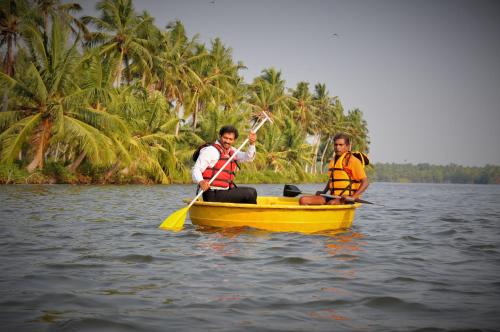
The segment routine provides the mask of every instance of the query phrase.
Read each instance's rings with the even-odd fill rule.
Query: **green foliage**
[[[77,176],[61,163],[59,162],[47,162],[43,170],[43,174],[47,176],[55,181],[55,183],[77,183],[78,181]]]
[[[453,164],[444,166],[425,164],[418,164],[416,165],[410,164],[376,163],[370,175],[370,181],[388,182],[447,183],[480,184],[500,184],[500,166],[488,165],[484,167],[466,167]]]
[[[249,84],[245,83],[240,71],[246,68],[242,62],[233,60],[232,49],[216,38],[208,45],[198,42],[196,35],[189,39],[181,21],[170,22],[164,30],[156,27],[152,16],[148,12],[136,13],[132,0],[101,0],[96,4],[97,16],[77,19],[71,14],[81,9],[78,4],[58,1],[6,0],[0,6],[0,46],[6,46],[0,78],[1,97],[5,102],[0,114],[0,182],[111,183],[190,183],[191,154],[200,143],[214,141],[222,124],[233,124],[240,130],[241,137],[234,145],[240,145],[253,125],[263,119],[263,111],[272,116],[274,124],[266,124],[258,134],[256,162],[245,165],[238,179],[243,182],[282,182],[323,181],[323,169],[332,153],[331,138],[341,130],[352,135],[357,149],[367,152],[369,143],[367,125],[360,110],[354,109],[345,114],[338,97],[330,96],[324,84],[316,84],[312,93],[309,82],[299,82],[294,89],[287,89],[282,73],[274,68],[266,68]]]
[[[15,164],[0,164],[0,184],[15,184],[24,183],[25,179],[30,175],[26,170],[21,168]]]

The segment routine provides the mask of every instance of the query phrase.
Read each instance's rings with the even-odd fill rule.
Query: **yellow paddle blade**
[[[166,218],[159,227],[161,229],[174,231],[176,232],[182,230],[189,208],[190,207],[186,207],[176,211]]]

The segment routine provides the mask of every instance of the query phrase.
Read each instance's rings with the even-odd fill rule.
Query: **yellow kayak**
[[[360,203],[344,205],[301,206],[298,202],[299,198],[262,196],[257,198],[257,204],[245,204],[196,201],[189,211],[191,220],[194,225],[217,227],[241,227],[245,226],[277,232],[293,232],[312,233],[329,230],[338,230],[350,228],[353,221],[355,209],[359,207]]]

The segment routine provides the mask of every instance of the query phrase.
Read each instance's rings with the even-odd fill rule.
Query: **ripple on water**
[[[129,255],[115,257],[117,260],[122,262],[129,263],[149,263],[153,261],[154,257],[150,255],[131,254],[127,254]]]
[[[437,232],[432,233],[432,235],[444,236],[448,236],[456,234],[458,232],[454,229],[447,229],[449,230],[445,230]]]
[[[489,244],[479,244],[475,245],[469,245],[468,247],[471,251],[482,254],[495,255],[499,254],[498,246],[497,245]]]
[[[362,299],[361,302],[366,306],[375,308],[380,309],[388,309],[405,311],[420,310],[430,310],[432,309],[423,304],[419,303],[412,302],[408,302],[404,300],[397,297],[389,296],[379,296],[377,297],[367,297]]]
[[[266,263],[266,265],[282,264],[289,265],[287,264],[298,265],[305,264],[311,261],[307,259],[302,257],[275,257],[273,261]]]
[[[256,257],[240,256],[228,255],[224,255],[224,259],[227,260],[235,262],[244,262],[260,260],[260,258]]]
[[[130,235],[132,237],[144,237],[149,235],[149,234],[142,232],[135,232]]]
[[[65,321],[57,323],[54,329],[56,331],[135,331],[142,330],[138,327],[141,326],[130,322],[124,322],[124,320],[117,321],[110,319],[104,319],[94,318],[88,317],[90,318],[77,318],[69,319]]]
[[[389,284],[401,282],[402,283],[415,283],[420,282],[419,280],[409,277],[397,277],[383,281],[386,283],[390,283]]]
[[[467,220],[462,218],[448,217],[440,217],[439,220],[441,221],[453,223],[463,223],[467,222]]]
[[[104,264],[92,263],[87,264],[79,263],[45,263],[44,266],[51,269],[60,270],[64,270],[71,269],[76,270],[83,269],[87,269],[104,268],[108,266]]]
[[[418,237],[409,235],[406,235],[401,237],[402,240],[410,242],[426,242],[425,240]]]
[[[274,233],[245,228],[204,230],[187,222],[182,232],[174,233],[157,229],[162,219],[181,206],[180,196],[192,196],[193,186],[47,186],[48,191],[40,192],[41,186],[4,186],[0,192],[0,214],[7,214],[0,224],[0,265],[3,269],[0,275],[0,330],[11,331],[215,331],[448,331],[470,327],[496,332],[500,323],[496,299],[499,295],[500,237],[500,186],[376,185],[370,188],[370,194],[380,188],[378,198],[396,202],[395,207],[375,208],[364,206],[357,210],[353,229],[342,235],[328,232],[320,236],[291,233]],[[472,207],[464,206],[462,198],[456,200],[456,194],[464,192],[478,198]],[[281,193],[274,185],[257,185],[260,194]],[[315,191],[314,186],[304,186],[304,190]]]

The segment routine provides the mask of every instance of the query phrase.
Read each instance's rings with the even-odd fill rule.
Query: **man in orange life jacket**
[[[360,195],[367,189],[369,184],[368,179],[365,173],[363,165],[360,160],[353,156],[350,152],[350,141],[349,136],[341,133],[334,136],[334,148],[335,154],[334,158],[329,165],[329,180],[323,191],[318,191],[315,196],[302,196],[298,202],[302,205],[322,205],[327,204],[331,205],[344,204],[351,202],[355,199],[360,198]],[[331,195],[344,196],[341,198],[330,199],[319,195],[327,193],[329,190]]]
[[[232,145],[238,137],[238,130],[232,126],[223,126],[219,132],[219,139],[214,143],[200,150],[199,156],[194,165],[192,171],[192,177],[194,182],[198,184],[200,189],[204,191],[203,196],[203,201],[216,202],[222,202],[241,203],[256,204],[257,194],[256,189],[249,187],[236,187],[234,183],[234,176],[237,165],[235,161],[243,162],[252,161],[256,153],[255,145],[256,139],[256,134],[252,132],[249,135],[249,147],[247,152],[238,152],[235,157],[225,168],[209,186],[210,179],[217,173],[235,151]]]

